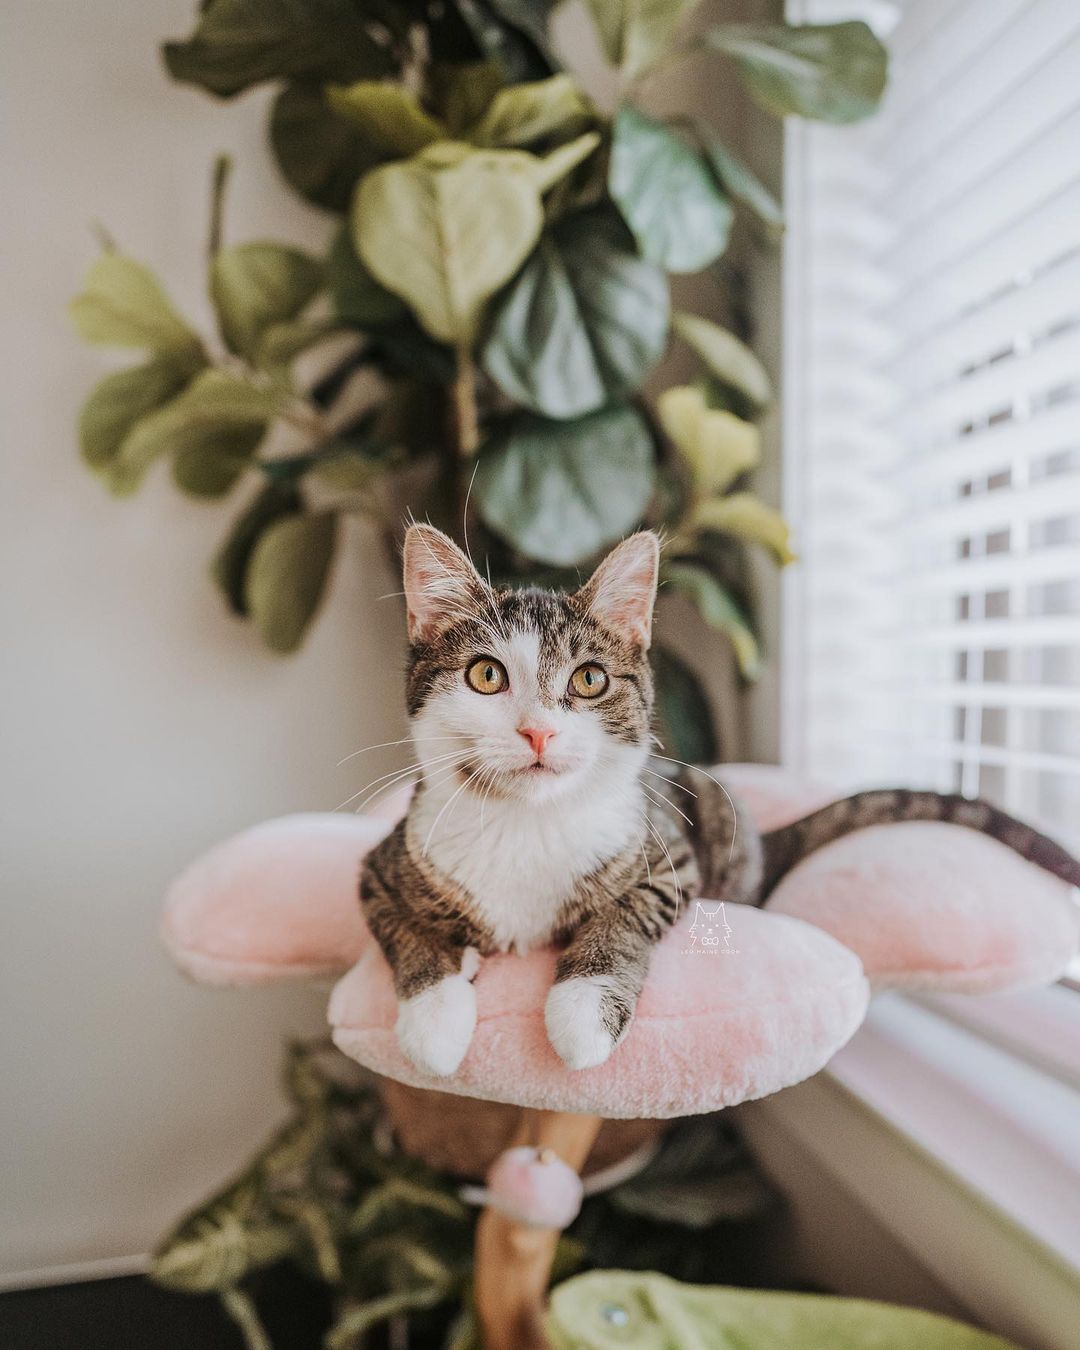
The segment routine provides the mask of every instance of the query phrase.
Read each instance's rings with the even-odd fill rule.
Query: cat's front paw
[[[552,985],[545,1006],[545,1023],[550,1043],[569,1068],[579,1070],[597,1066],[605,1062],[628,1028],[631,1013],[614,994],[610,980],[602,976],[569,978]]]
[[[464,1057],[474,1032],[477,1018],[476,993],[466,974],[460,973],[443,979],[411,998],[400,1000],[395,1030],[401,1050],[415,1067],[432,1076],[446,1077],[456,1071]]]

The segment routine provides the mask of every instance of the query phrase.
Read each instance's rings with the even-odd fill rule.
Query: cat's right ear
[[[483,605],[487,587],[469,559],[448,536],[431,525],[414,523],[405,534],[403,553],[403,583],[407,606],[408,634],[410,642],[429,641],[439,630]]]

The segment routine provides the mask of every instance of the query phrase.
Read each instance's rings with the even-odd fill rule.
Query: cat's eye
[[[476,692],[483,694],[496,694],[508,687],[507,672],[502,664],[492,657],[482,656],[472,662],[466,670],[465,677],[468,684]]]
[[[594,663],[587,663],[575,669],[570,680],[570,685],[573,692],[581,698],[595,698],[604,693],[609,686],[609,678],[603,668]]]

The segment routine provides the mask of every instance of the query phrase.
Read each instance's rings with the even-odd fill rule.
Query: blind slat
[[[1032,205],[1022,218],[946,270],[934,272],[906,291],[887,310],[888,319],[904,327],[912,340],[933,329],[949,317],[979,304],[1007,286],[1019,274],[1033,271],[1071,252],[1080,218],[1080,183],[1075,183],[1066,190]]]
[[[1012,158],[954,193],[947,206],[938,207],[924,224],[905,228],[887,254],[889,268],[905,286],[947,265],[953,259],[961,257],[1014,222],[1032,202],[1048,199],[1079,177],[1075,148],[1080,142],[1080,89],[1073,89],[1073,103],[1065,114],[1016,151]],[[1010,192],[1001,192],[1001,175],[1008,175]]]
[[[955,180],[967,182],[986,173],[999,158],[1061,112],[1060,99],[1066,95],[1073,48],[1080,26],[1080,14],[1072,4],[1027,3],[1018,20],[1003,31],[998,41],[984,49],[936,98],[920,100],[918,119],[909,125],[897,118],[892,125],[888,162],[893,181],[883,206],[890,207],[895,199],[901,224],[923,217],[941,201],[930,185],[942,185],[941,165],[951,163]],[[903,71],[893,73],[902,88]]]
[[[882,362],[882,371],[908,388],[921,389],[942,373],[968,368],[1010,345],[1017,333],[1044,328],[1076,313],[1080,286],[1080,249],[1025,284],[1010,287],[969,315],[952,316],[938,331],[896,349]],[[880,332],[888,332],[884,325],[877,325]],[[879,347],[886,340],[878,335]]]

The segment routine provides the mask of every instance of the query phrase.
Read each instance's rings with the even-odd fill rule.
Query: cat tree
[[[389,970],[365,926],[355,892],[359,861],[405,809],[400,797],[377,816],[301,815],[262,824],[220,845],[191,866],[169,890],[162,925],[164,940],[179,967],[200,982],[242,986],[288,979],[341,976],[328,1005],[334,1040],[343,1051],[378,1075],[382,1097],[402,1148],[441,1169],[475,1179],[510,1145],[531,1145],[586,1174],[632,1156],[674,1117],[716,1110],[780,1090],[816,1073],[859,1028],[872,991],[892,988],[979,993],[1047,983],[1057,978],[1078,950],[1078,921],[1068,887],[990,839],[950,824],[910,823],[876,827],[835,842],[804,861],[775,890],[765,911],[727,906],[725,944],[704,953],[691,936],[694,914],[686,914],[657,948],[631,1031],[606,1064],[583,1072],[568,1071],[546,1041],[542,1009],[556,959],[551,951],[487,959],[476,980],[479,1016],[473,1044],[457,1072],[448,1079],[428,1079],[403,1058],[393,1033],[396,1005]],[[544,1307],[558,1231],[489,1203],[476,1229],[475,1301],[488,1350],[526,1350],[546,1346]],[[831,796],[772,767],[728,765],[719,770],[766,830],[798,818]]]

